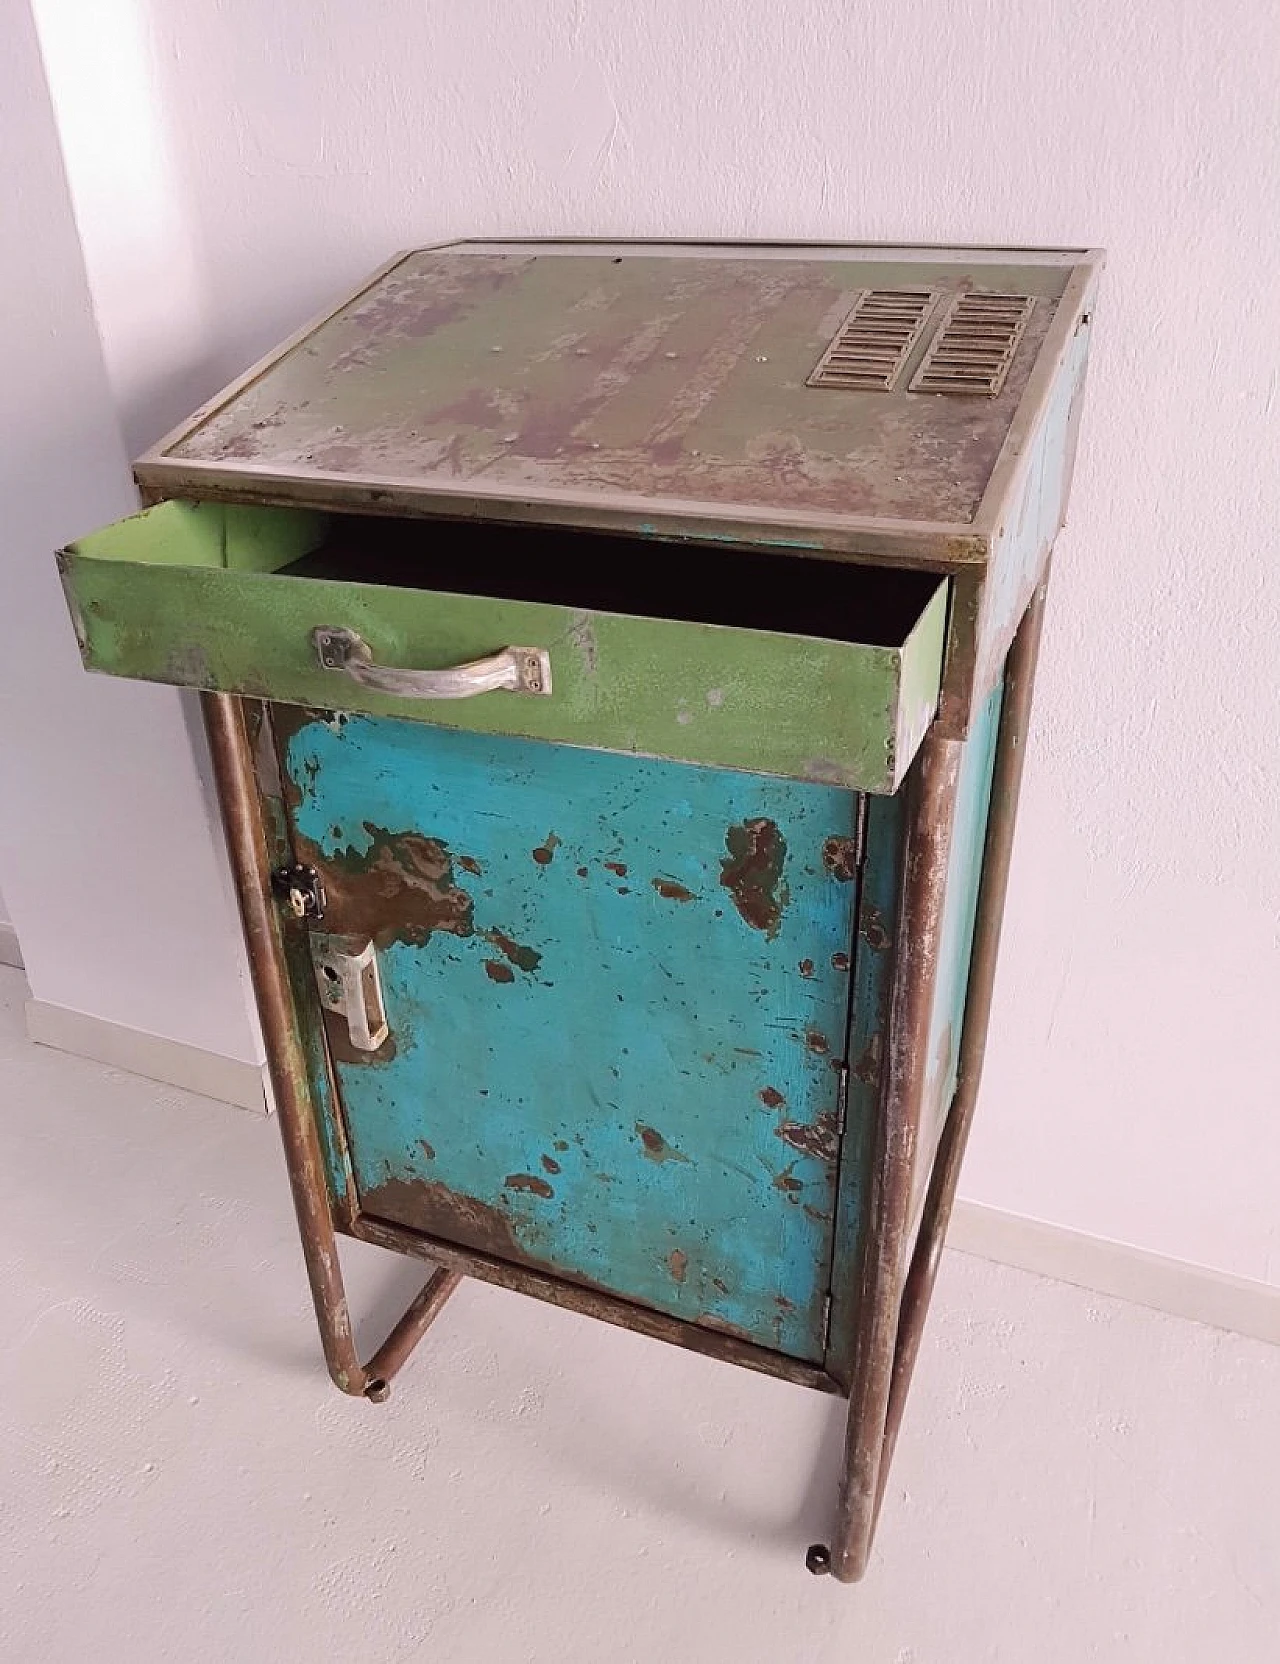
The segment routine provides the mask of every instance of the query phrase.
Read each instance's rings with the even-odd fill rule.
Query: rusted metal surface
[[[878,1514],[929,1306],[976,1105],[988,1035],[997,962],[1048,581],[1047,571],[1024,617],[1008,661],[968,987],[956,1093],[937,1152],[916,1244],[902,1295],[875,1508]]]
[[[858,904],[857,929],[851,961],[845,956],[851,975],[846,1124],[841,1150],[831,1317],[825,1366],[849,1390],[853,1380],[855,1356],[867,1318],[858,1274],[865,1261],[871,1213],[869,1195],[872,1187],[883,1094],[882,1087],[894,984],[894,969],[908,809],[906,791],[892,798],[867,798],[862,840],[865,852]]]
[[[786,842],[777,825],[769,819],[757,818],[729,828],[726,834],[727,857],[721,861],[720,884],[729,891],[739,915],[748,925],[771,938],[776,935],[789,898],[788,888],[782,876],[786,855]]]
[[[928,1072],[928,1039],[961,746],[932,734],[922,747],[913,772],[912,798],[896,944],[892,1003],[889,1018],[883,1092],[873,1160],[870,1205],[865,1235],[844,1469],[831,1555],[831,1571],[843,1582],[861,1577],[870,1550],[903,1274],[918,1123]]]
[[[204,694],[202,706],[279,1123],[304,1256],[326,1363],[334,1383],[347,1395],[385,1397],[381,1389],[407,1357],[458,1282],[453,1272],[436,1273],[375,1355],[375,1369],[363,1366],[356,1351],[337,1247],[312,1092],[314,1060],[306,1055],[294,1005],[307,973],[291,975],[270,880],[270,836],[257,786],[259,768],[268,784],[275,778],[270,761],[261,762],[265,741],[252,745],[243,702],[227,695]],[[290,935],[305,949],[304,925],[295,919]],[[260,736],[264,713],[253,713]]]
[[[386,1395],[380,1390],[397,1375],[444,1306],[463,1280],[462,1273],[456,1269],[442,1266],[433,1273],[366,1366],[365,1396],[381,1400]]]
[[[310,1286],[330,1376],[343,1392],[360,1395],[367,1381],[356,1351],[338,1257],[317,1127],[312,1114],[308,1066],[295,1021],[283,953],[279,918],[271,889],[263,821],[254,779],[253,761],[240,700],[224,695],[204,694],[202,704],[276,1107]]]
[[[363,1241],[445,1265],[473,1278],[516,1291],[708,1357],[750,1369],[790,1383],[833,1394],[841,1392],[838,1384],[821,1368],[749,1342],[726,1330],[694,1325],[625,1301],[607,1292],[557,1278],[539,1270],[453,1242],[424,1236],[408,1228],[364,1214],[355,1222],[351,1234]]]
[[[1048,264],[922,251],[849,250],[848,257],[682,257],[660,244],[607,256],[518,245],[482,250],[464,245],[412,253],[286,354],[139,465],[144,482],[187,491],[194,468],[206,497],[260,480],[306,485],[339,504],[349,483],[411,489],[429,513],[431,496],[470,493],[476,505],[517,497],[534,513],[564,502],[607,510],[623,501],[769,516],[961,529],[972,523],[1068,276],[1086,256],[1067,254]],[[806,379],[859,292],[923,279],[943,295],[1016,289],[1039,299],[998,397],[960,400],[910,393],[903,377],[893,391],[813,389]],[[927,349],[930,323],[904,369]]]
[[[926,1046],[927,1072],[918,1126],[910,1213],[913,1229],[918,1220],[933,1159],[954,1094],[980,886],[1003,687],[998,685],[975,715],[968,740],[962,750],[940,928],[931,1019]]]

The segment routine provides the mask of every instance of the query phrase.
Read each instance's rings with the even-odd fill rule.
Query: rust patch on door
[[[679,1249],[675,1249],[668,1255],[667,1262],[673,1280],[678,1284],[683,1284],[686,1280],[688,1265],[688,1255]]]
[[[533,860],[540,865],[546,866],[550,864],[554,857],[555,850],[559,846],[560,840],[553,832],[549,832],[543,844],[537,847],[531,852]]]
[[[787,1098],[777,1089],[771,1085],[760,1090],[758,1096],[761,1102],[769,1109],[777,1109],[785,1105]]]
[[[870,949],[875,952],[883,951],[889,944],[890,938],[882,913],[872,905],[868,905],[861,926],[861,934]]]
[[[665,899],[681,902],[689,902],[695,899],[694,893],[674,879],[661,876],[651,879],[652,887]]]
[[[671,1161],[687,1163],[689,1159],[676,1149],[670,1146],[662,1134],[655,1129],[642,1123],[636,1123],[636,1131],[640,1138],[644,1154],[647,1159],[660,1163]]]
[[[824,867],[832,877],[841,882],[851,882],[857,877],[857,841],[851,837],[832,836],[824,842],[822,854]]]
[[[523,971],[531,973],[537,969],[541,962],[542,956],[539,952],[516,942],[507,934],[495,927],[482,932],[484,938],[500,951],[510,963]]]
[[[536,1175],[520,1173],[507,1175],[504,1181],[504,1188],[533,1194],[546,1199],[552,1198],[555,1194],[552,1186],[544,1179]]]
[[[822,1114],[812,1123],[784,1122],[777,1130],[776,1136],[791,1147],[824,1163],[830,1164],[836,1160],[838,1149],[837,1119],[831,1114]]]
[[[390,1177],[362,1194],[361,1207],[364,1212],[500,1259],[528,1263],[529,1256],[516,1237],[510,1220],[499,1210],[469,1196],[456,1194],[441,1182]]]
[[[770,938],[776,937],[790,894],[782,876],[786,857],[786,842],[776,823],[767,818],[755,818],[729,828],[726,834],[727,858],[722,858],[721,885],[729,891],[739,914],[750,927],[762,931]]]
[[[394,833],[366,823],[371,842],[367,850],[358,854],[350,851],[325,857],[308,840],[299,839],[301,860],[322,870],[328,897],[326,927],[336,933],[364,937],[383,949],[394,942],[423,947],[437,930],[465,938],[474,934],[473,898],[456,884],[451,853],[443,841],[414,832]]]
[[[484,969],[490,980],[496,983],[510,984],[514,981],[514,972],[510,966],[500,961],[486,960],[484,964]]]
[[[866,1047],[852,1066],[852,1074],[862,1083],[870,1087],[878,1086],[880,1080],[883,1048],[881,1035],[878,1031],[870,1039]]]

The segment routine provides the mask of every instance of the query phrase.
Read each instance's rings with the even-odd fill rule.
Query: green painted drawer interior
[[[882,792],[895,791],[936,709],[946,621],[947,583],[935,575],[747,551],[713,544],[668,544],[546,529],[318,514],[305,511],[171,501],[77,541],[58,558],[87,667],[121,676],[425,722],[440,727],[513,735]],[[515,645],[549,651],[554,689],[548,697],[496,691],[463,700],[421,700],[377,692],[318,662],[311,632],[320,626],[353,629],[367,642],[379,664],[425,670],[461,665]]]

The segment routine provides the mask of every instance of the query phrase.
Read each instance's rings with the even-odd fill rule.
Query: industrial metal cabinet
[[[201,690],[303,1243],[330,1372],[342,1390],[377,1400],[462,1276],[474,1276],[850,1400],[836,1531],[808,1565],[852,1581],[864,1570],[977,1093],[1050,550],[1068,491],[1099,258],[1095,252],[476,242],[406,254],[207,405],[136,466],[149,509],[63,550],[59,563],[88,667]],[[354,1353],[334,1231],[424,1258],[434,1269],[421,1294],[370,1363]]]

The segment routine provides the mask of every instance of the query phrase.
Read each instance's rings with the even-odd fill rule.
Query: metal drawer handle
[[[510,646],[495,655],[462,665],[436,670],[418,670],[376,664],[369,646],[358,633],[345,628],[320,626],[311,632],[319,663],[325,668],[342,671],[363,686],[401,697],[434,700],[466,698],[498,690],[537,695],[552,694],[551,658],[546,650]]]

